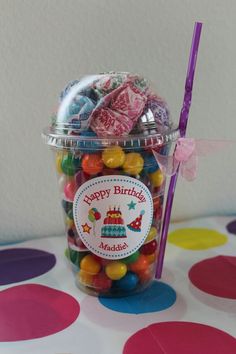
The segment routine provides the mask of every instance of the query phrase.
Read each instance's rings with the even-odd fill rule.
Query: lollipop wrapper
[[[127,135],[133,128],[138,119],[142,113],[146,104],[147,98],[141,91],[130,82],[127,82],[122,85],[101,99],[96,108],[93,112],[90,119],[90,126],[94,131],[97,135],[101,136],[110,135],[120,136]]]

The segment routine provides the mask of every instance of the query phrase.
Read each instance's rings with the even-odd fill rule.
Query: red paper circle
[[[230,256],[225,256],[221,255],[219,256],[207,259],[195,264],[189,271],[189,277],[192,283],[199,289],[209,294],[225,298],[236,299],[236,257]]]
[[[174,354],[172,353],[181,354],[224,354],[222,353],[232,354],[236,353],[236,339],[224,332],[216,328],[197,323],[187,322],[164,322],[153,324],[140,330],[130,337],[126,343],[123,350],[123,354]]]
[[[44,337],[58,332],[68,327],[75,321],[78,316],[80,311],[80,307],[77,301],[71,296],[63,292],[45,286],[34,284],[23,285],[15,286],[0,292],[0,341],[4,342],[26,340]]]

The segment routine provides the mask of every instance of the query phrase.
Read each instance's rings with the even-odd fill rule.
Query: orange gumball
[[[84,285],[91,286],[93,282],[93,275],[81,269],[78,273],[77,278],[78,276],[78,281]]]
[[[135,262],[130,264],[129,267],[130,270],[134,272],[138,272],[143,271],[147,269],[149,265],[149,262],[146,256],[142,254],[140,254],[139,258]]]
[[[90,175],[95,175],[99,173],[103,170],[103,166],[104,166],[101,155],[99,154],[85,154],[82,160],[82,168],[84,172]]]
[[[150,281],[153,277],[153,268],[150,268],[150,267],[146,269],[137,273],[141,284],[146,283]]]

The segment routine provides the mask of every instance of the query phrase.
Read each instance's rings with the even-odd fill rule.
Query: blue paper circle
[[[135,314],[140,314],[145,313],[156,312],[164,310],[170,307],[175,303],[176,299],[176,293],[172,287],[162,282],[154,281],[151,286],[144,291],[135,295],[118,298],[111,298],[99,297],[99,300],[102,305],[111,310],[124,313]]]

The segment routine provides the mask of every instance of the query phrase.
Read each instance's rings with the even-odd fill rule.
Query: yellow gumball
[[[61,166],[62,161],[63,157],[63,152],[57,152],[56,155],[56,169],[59,174],[62,174],[63,172]]]
[[[127,153],[125,157],[125,161],[122,167],[123,167],[124,172],[130,175],[136,176],[137,175],[142,171],[144,163],[144,161],[142,157],[139,153]]]
[[[81,270],[82,270],[90,274],[90,275],[94,275],[98,273],[100,273],[99,272],[101,268],[101,264],[97,261],[96,260],[93,256],[89,254],[89,255],[84,256],[80,263],[80,266]]]
[[[155,238],[157,235],[157,231],[156,227],[152,226],[146,238],[144,243],[147,243],[154,239],[155,239]]]
[[[85,285],[92,285],[93,279],[93,275],[83,270],[80,270],[77,275],[77,277],[80,283],[84,284]]]
[[[68,227],[69,228],[73,228],[74,226],[74,220],[68,217],[66,217],[66,224]]]
[[[127,267],[126,264],[123,263],[118,261],[113,261],[115,262],[108,263],[106,266],[105,270],[106,274],[110,279],[115,280],[122,279],[120,278],[124,277],[127,271]]]
[[[125,160],[125,154],[121,147],[119,146],[113,146],[105,149],[102,154],[102,159],[104,164],[109,168],[117,168],[123,165],[123,164]]]
[[[155,187],[159,187],[163,184],[164,180],[164,176],[160,169],[158,170],[153,173],[149,174],[150,179],[153,186]]]

